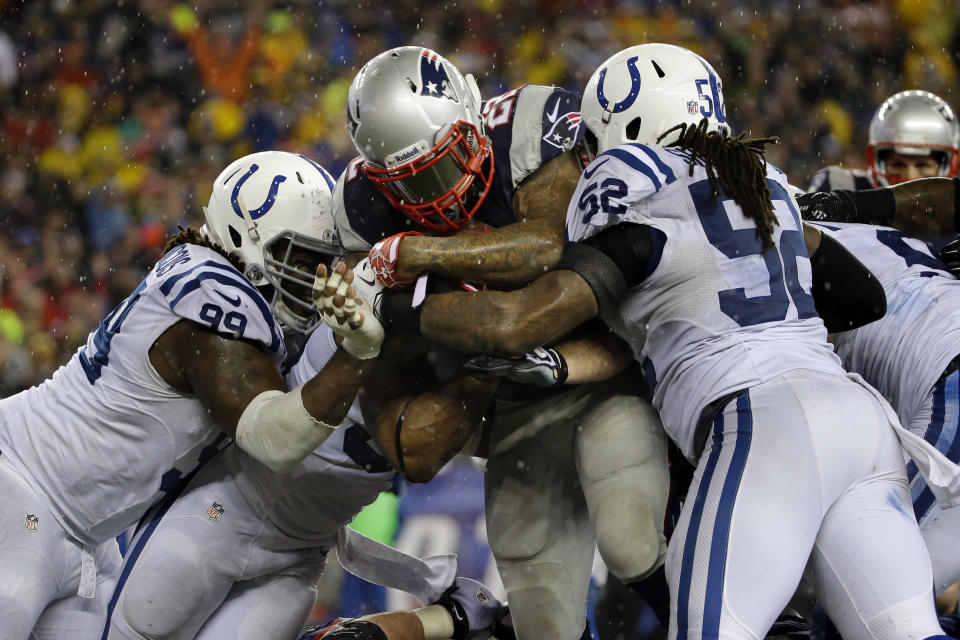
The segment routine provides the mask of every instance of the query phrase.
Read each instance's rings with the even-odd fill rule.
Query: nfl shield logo
[[[33,514],[27,514],[25,520],[24,524],[25,528],[31,531],[36,531],[38,528],[38,518]]]
[[[698,101],[692,100],[687,102],[687,107],[689,115],[696,115],[698,111]]]
[[[225,510],[223,506],[217,502],[213,502],[206,512],[209,518],[213,520],[218,520],[224,514]]]

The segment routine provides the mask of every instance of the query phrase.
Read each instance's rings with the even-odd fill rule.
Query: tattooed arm
[[[447,237],[405,236],[401,242],[397,267],[398,276],[409,280],[426,271],[458,279],[483,281],[493,285],[514,285],[529,282],[551,269],[561,258],[567,206],[580,177],[580,166],[573,152],[566,152],[541,167],[520,184],[513,198],[513,206],[518,222],[483,234],[461,235]]]
[[[591,288],[578,273],[564,268],[543,275],[526,288],[510,292],[488,291],[473,293],[461,292],[431,295],[424,302],[419,325],[421,334],[437,342],[466,352],[520,355],[538,346],[553,342],[598,313],[597,301]]]

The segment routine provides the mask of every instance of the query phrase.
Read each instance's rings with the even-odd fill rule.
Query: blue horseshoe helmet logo
[[[641,85],[641,78],[639,70],[637,67],[638,55],[630,58],[626,61],[631,80],[631,89],[628,95],[622,100],[614,105],[612,109],[609,108],[609,101],[604,94],[603,86],[607,71],[606,67],[601,70],[597,87],[597,98],[600,105],[604,110],[612,111],[612,113],[620,113],[631,107],[636,100],[638,96]]]
[[[273,179],[265,200],[260,207],[247,211],[252,220],[256,220],[268,213],[276,201],[279,185],[287,179],[284,175],[276,175]],[[239,178],[232,191],[231,200],[232,207],[236,214],[242,219],[244,217],[239,204],[238,199],[239,190],[249,177],[253,175],[260,167],[256,164],[252,164],[246,173]]]

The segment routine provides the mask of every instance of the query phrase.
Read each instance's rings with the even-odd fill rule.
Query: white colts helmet
[[[887,99],[876,112],[870,125],[866,159],[871,178],[875,186],[887,186],[904,181],[904,177],[886,174],[885,152],[894,151],[901,154],[919,156],[933,155],[940,163],[940,176],[952,177],[957,175],[960,168],[960,128],[953,110],[946,102],[934,94],[926,91],[911,90],[898,93]]]
[[[365,158],[364,171],[395,208],[419,225],[438,231],[460,228],[476,211],[491,187],[493,172],[493,155],[483,129],[479,91],[471,75],[464,76],[448,61],[434,51],[420,47],[407,46],[388,50],[369,61],[357,74],[348,92],[347,116],[349,133],[358,151]]]
[[[230,164],[216,179],[208,206],[204,208],[205,224],[202,229],[205,236],[228,252],[236,253],[245,264],[245,277],[258,287],[269,285],[273,288],[271,306],[274,316],[284,325],[298,332],[308,332],[320,322],[314,311],[311,295],[316,266],[322,261],[328,265],[345,254],[335,228],[331,208],[331,194],[335,181],[320,165],[301,155],[276,151],[268,151],[248,155]]]
[[[681,123],[696,125],[705,117],[708,121],[708,130],[729,133],[720,78],[710,64],[693,52],[674,45],[653,43],[629,47],[610,57],[593,73],[584,90],[581,111],[589,133],[596,138],[596,154],[625,143],[659,144],[664,146],[678,140],[679,132],[657,142],[662,133]]]

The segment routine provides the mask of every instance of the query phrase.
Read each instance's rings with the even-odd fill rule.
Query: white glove
[[[344,339],[340,345],[352,355],[361,359],[368,359],[378,356],[384,337],[384,328],[376,317],[369,303],[359,295],[356,287],[352,286],[355,278],[355,273],[347,269],[344,263],[340,263],[330,275],[324,265],[318,266],[313,292],[314,302],[324,323]],[[375,302],[378,297],[371,287],[364,287]]]

